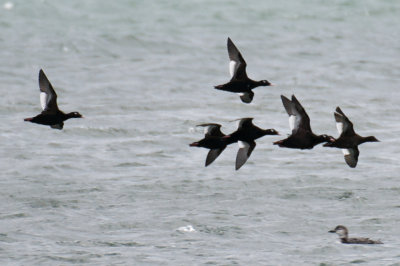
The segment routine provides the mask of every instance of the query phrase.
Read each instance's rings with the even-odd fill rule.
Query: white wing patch
[[[236,72],[239,65],[236,61],[232,60],[231,60],[229,64],[229,70],[231,77],[232,78]]]
[[[237,128],[239,128],[241,124],[241,120],[237,120],[236,123]]]
[[[293,130],[295,128],[296,120],[296,116],[292,115],[290,115],[289,118],[289,125],[291,130]]]
[[[344,130],[344,126],[343,122],[336,122],[336,126],[339,133],[339,135],[340,133],[341,135]]]
[[[238,144],[239,148],[246,148],[244,149],[248,150],[250,146],[247,142],[242,141],[238,141]]]
[[[352,152],[348,149],[342,149],[343,154],[346,156],[346,155],[350,155],[351,153]]]
[[[356,153],[354,149],[342,149],[343,154],[344,152],[344,157],[345,161],[351,168],[355,168],[357,164],[358,158],[355,157]]]
[[[205,135],[209,134],[211,130],[210,131],[211,127],[210,126],[206,126],[205,128],[204,126],[204,133]]]
[[[45,110],[47,106],[48,96],[49,95],[43,92],[41,92],[40,95],[40,101],[42,109],[43,110]]]

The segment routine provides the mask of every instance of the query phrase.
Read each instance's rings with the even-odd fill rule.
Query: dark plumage
[[[348,238],[348,230],[345,226],[341,225],[337,225],[335,229],[328,231],[331,233],[336,233],[338,234],[341,241],[341,243],[348,244],[383,244],[381,241],[377,240],[372,240],[368,238]]]
[[[287,98],[281,94],[281,98],[286,111],[289,116],[289,124],[292,134],[288,138],[274,142],[274,145],[278,145],[281,147],[301,149],[312,149],[314,146],[323,142],[326,142],[334,140],[331,136],[325,135],[317,135],[312,132],[310,124],[310,120],[305,110],[295,96],[293,94],[291,101]]]
[[[338,106],[334,115],[337,128],[340,135],[339,138],[323,145],[325,147],[332,147],[341,148],[346,162],[351,168],[355,168],[357,164],[359,155],[358,145],[359,145],[365,142],[376,142],[380,141],[373,136],[363,137],[355,133],[352,123],[342,111]]]
[[[24,121],[51,126],[51,128],[62,129],[64,124],[63,121],[72,118],[80,118],[83,116],[77,112],[72,112],[66,114],[60,110],[57,105],[57,95],[54,90],[51,84],[44,73],[42,69],[39,72],[39,76],[40,98],[41,106],[43,111],[38,115],[34,117],[30,118],[25,118]]]
[[[197,126],[205,127],[205,137],[199,141],[191,143],[190,146],[197,147],[202,147],[210,149],[206,159],[205,166],[210,165],[223,151],[227,145],[227,141],[221,137],[223,137],[226,135],[222,133],[220,129],[221,125],[213,123],[209,123],[207,124],[202,124]]]
[[[242,101],[246,103],[250,103],[254,96],[254,92],[251,90],[259,86],[269,86],[273,85],[267,80],[255,81],[247,77],[246,68],[247,65],[240,52],[233,43],[229,37],[227,43],[228,52],[230,61],[229,68],[231,79],[228,83],[216,86],[214,87],[217,89],[237,93],[239,93]]]
[[[250,156],[256,145],[255,140],[263,136],[268,135],[278,135],[279,133],[274,129],[262,129],[256,126],[252,122],[253,118],[242,118],[239,122],[238,129],[234,132],[224,137],[227,141],[228,144],[235,142],[238,142],[239,146],[239,150],[238,150],[236,159],[235,168],[237,171],[243,165],[244,165],[247,160]]]

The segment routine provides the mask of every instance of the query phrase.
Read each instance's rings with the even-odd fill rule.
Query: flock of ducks
[[[289,116],[289,123],[291,134],[286,138],[272,143],[281,147],[297,149],[311,149],[318,144],[325,143],[323,147],[333,147],[342,149],[345,161],[350,168],[355,168],[357,164],[359,155],[358,145],[367,142],[379,142],[374,136],[363,137],[359,135],[354,131],[352,122],[348,118],[341,109],[337,106],[334,116],[339,136],[337,139],[326,134],[318,135],[313,132],[310,125],[310,119],[304,108],[300,103],[296,97],[292,95],[291,100],[281,94],[281,99],[284,107]],[[239,120],[237,131],[227,135],[221,132],[221,125],[216,123],[209,123],[197,125],[205,128],[205,134],[204,138],[188,145],[195,147],[201,147],[209,149],[204,166],[210,165],[225,149],[229,145],[237,142],[239,147],[236,157],[235,170],[240,169],[248,159],[256,146],[255,140],[266,135],[280,135],[275,129],[262,129],[256,126],[252,122],[253,118],[243,118]],[[247,76],[246,69],[247,65],[241,54],[230,38],[227,39],[227,48],[230,61],[229,68],[231,79],[228,83],[216,86],[215,89],[238,93],[242,102],[249,104],[253,99],[254,95],[253,89],[260,86],[273,86],[268,80],[254,81]],[[347,244],[382,244],[381,241],[372,240],[368,238],[349,238],[347,229],[344,225],[339,225],[334,229],[329,232],[338,234],[341,242]]]
[[[294,95],[289,99],[281,94],[281,99],[284,107],[289,116],[289,125],[292,132],[287,138],[272,143],[281,147],[300,149],[310,149],[319,144],[325,142],[324,147],[333,147],[342,149],[345,161],[352,168],[356,167],[359,154],[358,145],[367,142],[375,142],[379,141],[373,136],[363,137],[355,133],[352,123],[338,106],[334,115],[339,135],[337,139],[325,134],[317,135],[312,132],[309,117],[303,107]],[[256,146],[255,140],[266,135],[280,135],[275,129],[262,129],[253,124],[253,118],[243,118],[239,120],[237,131],[227,135],[221,132],[221,125],[216,123],[209,123],[197,125],[206,129],[204,138],[196,142],[191,143],[190,146],[210,149],[206,158],[205,166],[210,165],[225,149],[229,144],[238,143],[239,147],[236,158],[235,169],[240,169],[247,161]],[[228,67],[232,78],[228,83],[216,86],[216,89],[240,94],[239,95],[243,103],[250,103],[254,97],[253,89],[260,86],[274,86],[268,80],[255,81],[247,77],[246,63],[241,54],[230,38],[228,38],[227,45],[230,62]],[[24,119],[24,121],[50,126],[52,128],[62,130],[65,121],[71,118],[82,118],[83,116],[78,112],[65,113],[58,108],[57,101],[57,95],[46,75],[41,68],[39,75],[40,101],[42,112],[36,116]],[[382,242],[364,238],[348,238],[348,230],[344,225],[339,225],[329,232],[338,234],[342,243],[351,244],[382,244]]]
[[[291,134],[286,138],[272,143],[281,147],[297,149],[311,149],[318,144],[325,143],[323,147],[333,147],[342,149],[345,161],[351,168],[355,168],[357,164],[359,155],[358,145],[367,142],[379,142],[374,136],[363,137],[355,133],[352,123],[338,106],[334,115],[339,135],[337,139],[331,136],[325,134],[317,135],[312,131],[310,124],[310,119],[305,110],[296,97],[292,95],[291,100],[281,94],[281,99],[284,107],[289,116],[289,123]],[[262,129],[256,126],[252,122],[252,118],[243,118],[239,120],[238,129],[233,133],[226,135],[221,132],[221,125],[216,123],[210,123],[198,125],[202,127],[206,127],[204,138],[196,142],[191,143],[190,146],[206,148],[210,150],[206,159],[205,166],[210,165],[223,151],[227,146],[233,143],[238,143],[239,147],[236,158],[235,169],[240,169],[248,159],[256,146],[255,140],[266,135],[280,135],[275,129]],[[247,76],[246,69],[247,65],[240,52],[229,37],[227,43],[227,48],[230,61],[229,66],[229,71],[232,79],[227,83],[221,85],[215,86],[216,89],[240,94],[240,99],[245,103],[250,103],[254,96],[253,89],[260,86],[273,86],[268,80],[254,81]]]

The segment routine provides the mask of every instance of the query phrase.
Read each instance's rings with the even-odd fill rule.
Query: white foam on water
[[[197,232],[193,226],[191,225],[187,225],[185,226],[180,227],[176,230],[182,232],[188,232],[192,233],[193,232]]]

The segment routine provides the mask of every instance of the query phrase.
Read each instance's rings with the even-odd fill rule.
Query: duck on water
[[[349,238],[348,235],[348,230],[345,226],[341,225],[338,225],[333,229],[328,232],[330,233],[334,233],[338,234],[340,239],[341,243],[348,244],[383,244],[381,241],[377,240],[372,240],[368,238]]]

